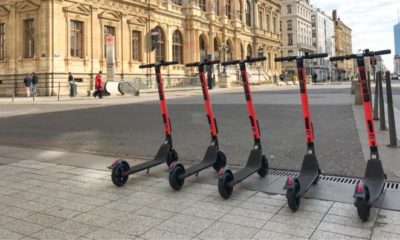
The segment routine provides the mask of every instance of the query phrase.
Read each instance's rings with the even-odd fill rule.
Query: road
[[[158,101],[150,101],[141,103],[130,104],[90,106],[82,105],[68,105],[34,104],[35,108],[52,110],[0,118],[0,144],[55,148],[76,151],[86,151],[111,154],[117,156],[141,156],[150,157],[155,154],[164,137],[159,110]],[[318,86],[309,90],[310,103],[316,138],[316,151],[322,170],[330,174],[353,176],[363,176],[365,165],[351,105],[353,100],[347,87],[337,86],[326,87]],[[256,112],[260,122],[263,148],[272,168],[292,170],[299,170],[307,147],[304,141],[303,122],[298,88],[278,90],[258,90],[253,93]],[[243,166],[252,147],[252,138],[243,94],[239,90],[231,93],[210,93],[220,133],[220,145],[227,155],[229,164]],[[168,101],[173,131],[173,141],[181,159],[185,161],[201,161],[210,140],[201,95],[195,95],[172,99]],[[14,105],[12,111],[26,111],[27,105]]]

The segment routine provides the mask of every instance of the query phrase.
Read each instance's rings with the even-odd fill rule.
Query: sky
[[[392,49],[392,55],[383,55],[384,63],[389,70],[393,72],[394,42],[394,33],[393,29],[394,25],[398,23],[398,12],[400,9],[400,0],[311,0],[311,4],[315,7],[325,11],[326,15],[332,16],[332,10],[336,9],[338,13],[338,17],[349,27],[352,29],[353,45],[353,52],[357,53],[359,49],[381,50],[388,49]]]

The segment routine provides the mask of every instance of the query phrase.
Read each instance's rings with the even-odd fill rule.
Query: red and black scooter
[[[227,62],[222,63],[223,66],[231,65],[235,65],[239,64],[240,68],[241,74],[245,95],[246,102],[254,139],[254,144],[253,148],[250,153],[246,166],[241,170],[233,174],[231,170],[227,168],[221,168],[219,172],[219,176],[218,187],[221,198],[227,199],[230,197],[233,191],[233,187],[247,178],[256,172],[262,177],[266,176],[268,169],[268,161],[263,152],[261,144],[259,123],[257,119],[250,89],[248,75],[246,69],[246,64],[256,62],[265,61],[267,57],[258,57],[254,58],[248,57],[244,60],[238,60]]]
[[[206,77],[205,72],[205,66],[211,66],[215,64],[219,64],[221,61],[210,61],[206,59],[204,61],[188,64],[185,66],[190,67],[198,67],[199,74],[203,93],[204,104],[206,113],[206,116],[208,120],[211,137],[211,141],[210,145],[207,150],[203,159],[200,163],[191,167],[187,169],[184,168],[183,164],[176,162],[170,165],[169,182],[170,186],[175,190],[179,191],[182,187],[186,178],[198,173],[203,170],[212,166],[216,171],[226,166],[226,158],[225,154],[221,151],[219,147],[218,136],[218,131],[217,122],[212,110],[211,103],[208,90],[208,86]]]
[[[110,167],[109,167],[112,171],[111,177],[112,181],[115,185],[119,187],[124,185],[127,181],[130,174],[136,173],[147,169],[149,173],[149,169],[166,162],[169,167],[174,161],[175,163],[178,159],[178,155],[173,147],[172,142],[171,132],[172,132],[170,120],[168,113],[165,96],[162,76],[161,73],[161,67],[166,66],[178,64],[178,62],[167,62],[161,61],[161,62],[152,64],[144,65],[139,66],[139,68],[155,68],[156,78],[157,83],[160,102],[160,107],[166,136],[163,144],[162,144],[153,160],[142,163],[135,166],[130,167],[127,161],[121,159],[114,161]]]
[[[300,199],[313,185],[317,184],[319,180],[320,170],[318,161],[316,157],[314,143],[314,138],[313,125],[309,108],[308,98],[306,84],[306,74],[304,64],[304,59],[312,59],[328,57],[328,54],[324,53],[318,54],[309,54],[307,53],[303,56],[292,56],[275,58],[275,62],[292,61],[296,61],[301,98],[302,109],[305,126],[305,131],[307,147],[307,151],[304,157],[301,169],[299,175],[294,178],[289,176],[284,187],[287,191],[286,196],[289,208],[293,211],[297,211],[300,204]]]
[[[370,209],[373,203],[377,201],[381,195],[384,189],[386,177],[379,156],[377,143],[373,119],[371,103],[371,94],[368,85],[364,57],[373,57],[379,55],[390,54],[392,50],[385,50],[373,52],[366,49],[362,53],[343,56],[331,57],[329,61],[340,61],[353,59],[357,59],[358,73],[358,78],[360,83],[366,126],[370,150],[370,158],[367,162],[364,179],[356,185],[354,196],[355,204],[360,218],[364,221],[368,221],[370,214]]]

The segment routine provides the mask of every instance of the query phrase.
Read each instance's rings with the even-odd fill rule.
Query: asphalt
[[[158,102],[152,101],[143,103],[91,107],[69,108],[64,104],[64,110],[12,116],[0,118],[0,144],[39,147],[101,153],[124,157],[153,157],[164,138]],[[328,174],[351,176],[362,176],[365,168],[365,163],[355,123],[351,97],[348,88],[338,87],[316,87],[309,90],[311,109],[315,132],[317,156],[322,170]],[[291,170],[299,170],[306,148],[304,140],[303,125],[298,88],[281,90],[258,90],[253,93],[256,111],[261,127],[263,148],[272,168]],[[212,93],[213,108],[218,122],[220,144],[227,156],[229,165],[244,166],[253,143],[243,94],[239,91],[231,93]],[[173,131],[173,141],[182,161],[201,161],[210,139],[202,99],[199,95],[171,99],[169,107]],[[37,104],[34,106],[45,109],[49,105]]]

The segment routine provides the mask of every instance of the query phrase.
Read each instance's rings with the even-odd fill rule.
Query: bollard
[[[381,75],[379,79],[379,108],[380,118],[379,116],[380,122],[380,130],[387,130],[386,126],[385,117],[385,106],[383,92],[383,73],[381,73]]]
[[[373,120],[379,120],[378,114],[379,112],[378,101],[379,97],[379,83],[378,85],[379,80],[382,75],[381,71],[379,71],[376,73],[375,82],[375,88],[374,101],[373,116]]]
[[[393,101],[391,83],[390,73],[388,70],[386,73],[386,90],[387,96],[388,116],[389,127],[390,141],[390,145],[389,143],[388,147],[397,147],[397,140],[395,123],[395,119],[393,105]]]
[[[58,101],[60,101],[60,82],[58,82]]]

